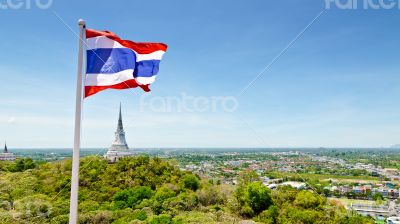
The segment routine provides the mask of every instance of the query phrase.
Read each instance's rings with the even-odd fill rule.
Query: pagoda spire
[[[123,131],[123,127],[122,116],[121,108],[121,104],[120,102],[119,113],[119,117],[118,121],[117,132],[119,131]]]
[[[5,141],[4,152],[4,153],[8,153],[8,151],[7,146]]]

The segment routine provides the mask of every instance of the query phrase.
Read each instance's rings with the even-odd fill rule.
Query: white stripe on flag
[[[126,48],[116,41],[115,41],[104,36],[97,36],[99,37],[88,38],[87,41],[87,50],[90,50],[102,48]],[[161,50],[146,54],[139,54],[135,52],[136,56],[136,60],[137,62],[141,61],[150,60],[161,60],[165,52]]]
[[[133,74],[134,69],[128,69],[117,73],[109,74],[86,74],[85,82],[85,86],[106,86],[118,84],[128,80],[134,79]]]
[[[99,37],[87,38],[87,49],[90,50],[100,48],[126,48],[120,44],[120,43],[108,38],[104,36],[97,36]]]
[[[137,62],[141,61],[150,60],[161,60],[163,55],[164,55],[165,52],[160,50],[149,54],[137,54],[135,51],[136,55],[137,58],[136,59]]]
[[[138,83],[143,85],[152,84],[155,80],[156,79],[156,75],[149,77],[139,77],[135,78],[137,82]]]

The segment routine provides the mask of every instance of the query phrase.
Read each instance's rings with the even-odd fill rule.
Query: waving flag
[[[105,89],[123,89],[140,87],[146,92],[150,91],[149,85],[154,82],[159,69],[159,65],[163,55],[167,49],[167,45],[160,43],[140,43],[121,39],[114,33],[107,31],[99,31],[88,29],[86,30],[87,46],[87,63],[85,81],[85,98]]]

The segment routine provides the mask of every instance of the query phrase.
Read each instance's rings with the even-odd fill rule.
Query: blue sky
[[[101,30],[111,30],[124,39],[167,43],[169,48],[161,64],[160,72],[149,96],[139,89],[119,91],[108,90],[84,100],[82,147],[107,147],[111,144],[116,126],[119,101],[123,106],[123,114],[128,143],[132,148],[149,147],[380,147],[400,143],[400,105],[399,46],[400,33],[398,27],[400,20],[399,9],[342,10],[334,7],[324,12],[246,92],[239,94],[325,7],[324,0],[252,1],[201,0],[183,1],[118,1],[86,0],[54,1],[49,9],[40,9],[33,4],[30,9],[0,9],[1,28],[0,51],[0,141],[7,140],[9,148],[72,147],[77,53],[77,38],[68,26],[77,32],[77,19],[84,18],[89,28]],[[172,98],[181,100],[183,95],[209,100],[215,97],[234,97],[239,107],[229,112],[223,110],[181,111],[174,104],[164,111],[156,110],[148,104]]]

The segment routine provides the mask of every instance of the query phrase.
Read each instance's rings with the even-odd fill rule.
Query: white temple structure
[[[119,160],[120,158],[128,156],[132,156],[133,154],[129,149],[128,145],[125,138],[125,132],[124,132],[122,120],[121,106],[120,104],[119,117],[118,122],[117,129],[115,133],[115,139],[105,155],[103,156],[110,162],[115,162]]]
[[[12,153],[8,151],[6,143],[5,144],[4,149],[2,153],[0,153],[0,161],[14,161],[16,160],[16,156]]]

